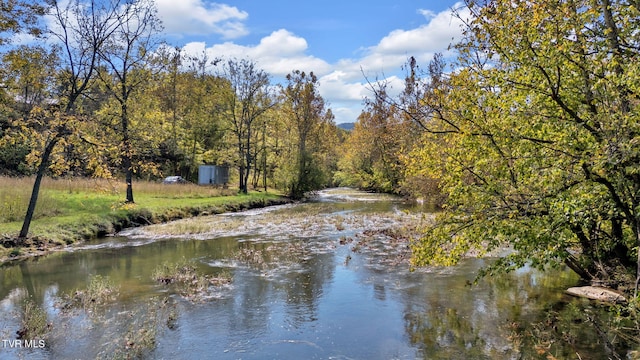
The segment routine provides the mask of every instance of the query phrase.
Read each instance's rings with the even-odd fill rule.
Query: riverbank
[[[237,189],[223,189],[197,186],[192,184],[166,185],[149,182],[138,182],[134,184],[135,204],[122,203],[123,189],[121,184],[104,180],[87,179],[55,180],[48,179],[43,185],[38,205],[28,238],[21,244],[16,237],[22,224],[22,219],[30,191],[31,179],[0,178],[2,185],[0,194],[0,263],[44,255],[52,251],[61,249],[70,244],[114,234],[125,228],[162,223],[174,220],[205,215],[210,215],[288,203],[290,200],[275,192],[251,192],[247,194],[238,194]]]

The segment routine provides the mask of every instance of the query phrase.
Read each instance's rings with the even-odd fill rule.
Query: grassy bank
[[[46,251],[53,246],[59,246],[115,233],[123,228],[163,222],[193,216],[226,212],[286,202],[286,199],[274,192],[252,192],[246,195],[239,195],[236,189],[224,189],[198,186],[193,184],[167,185],[153,182],[137,182],[133,184],[135,204],[124,204],[125,185],[120,182],[101,179],[46,179],[43,184],[26,246],[16,247],[17,243],[15,238],[20,230],[32,188],[33,179],[0,177],[0,242],[0,261]]]

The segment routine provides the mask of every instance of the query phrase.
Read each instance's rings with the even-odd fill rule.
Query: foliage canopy
[[[638,86],[640,79],[638,30],[640,25],[638,5],[621,1],[490,1],[485,3],[467,2],[473,14],[465,30],[465,39],[457,45],[459,56],[455,71],[442,80],[431,82],[424,92],[422,106],[429,108],[429,117],[419,119],[426,125],[421,147],[414,149],[409,167],[416,171],[426,171],[439,182],[448,200],[436,223],[414,247],[415,264],[454,263],[472,248],[492,250],[509,244],[513,252],[487,271],[518,268],[527,262],[539,267],[564,262],[586,279],[610,281],[611,285],[632,284],[636,275],[640,237],[640,154]]]

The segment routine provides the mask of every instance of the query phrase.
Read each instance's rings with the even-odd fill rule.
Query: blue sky
[[[401,66],[409,56],[415,56],[422,63],[428,62],[435,52],[445,52],[449,44],[461,35],[460,21],[450,13],[452,8],[462,9],[462,4],[451,0],[439,1],[435,0],[413,1],[409,0],[373,1],[327,0],[320,2],[281,0],[264,1],[256,0],[241,0],[225,2],[214,2],[207,0],[156,0],[160,17],[164,24],[166,37],[172,45],[182,46],[187,54],[200,54],[205,50],[210,57],[247,57],[255,61],[277,81],[292,70],[312,71],[320,77],[320,92],[336,115],[336,123],[354,122],[361,111],[363,97],[370,95],[363,72],[372,79],[385,77],[398,91],[402,86]]]

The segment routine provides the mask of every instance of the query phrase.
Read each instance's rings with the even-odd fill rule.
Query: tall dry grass
[[[64,196],[57,196],[60,194],[78,194],[82,193],[107,194],[115,194],[119,191],[114,183],[107,180],[99,179],[83,179],[79,178],[65,179],[55,179],[45,178],[42,183],[34,216],[36,218],[59,215],[62,210],[66,208]],[[31,194],[33,188],[34,178],[30,177],[17,178],[2,176],[0,179],[0,222],[11,222],[20,221],[24,218]]]
[[[12,222],[21,220],[25,215],[31,194],[33,183],[33,179],[23,178],[18,178],[0,177],[0,222]],[[50,195],[45,192],[40,192],[38,200],[38,205],[36,209],[35,218],[46,215],[58,207],[55,200]]]
[[[229,188],[225,189],[220,187],[206,186],[200,186],[196,184],[189,183],[185,184],[164,184],[160,182],[144,181],[138,181],[133,183],[134,192],[144,195],[148,195],[156,197],[173,198],[203,198],[223,196],[228,196],[236,194],[238,190],[237,188],[233,189]]]

